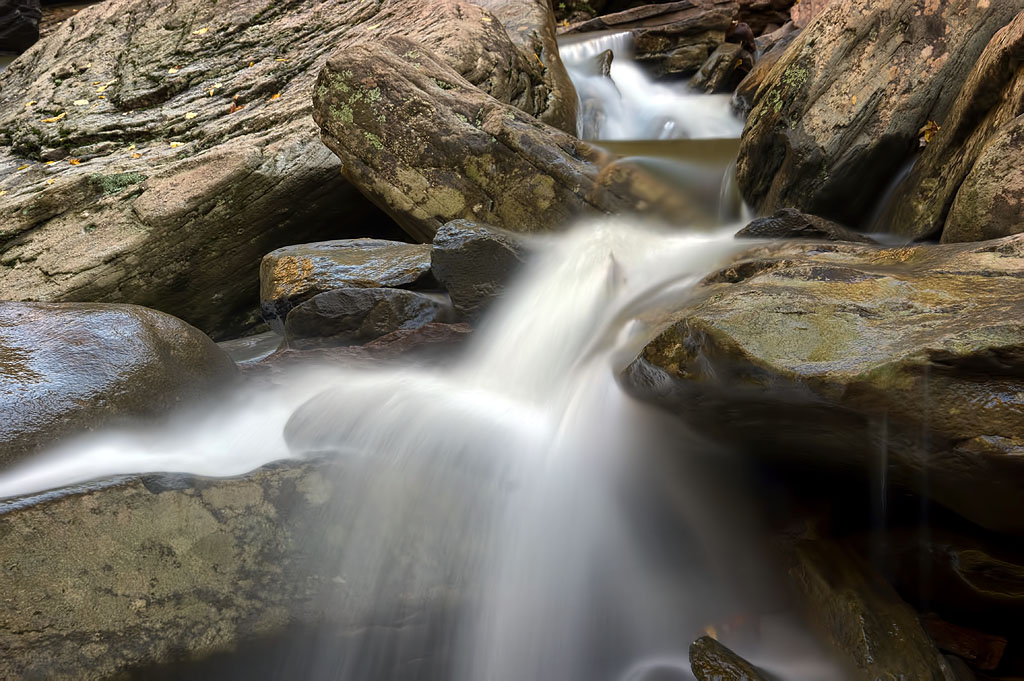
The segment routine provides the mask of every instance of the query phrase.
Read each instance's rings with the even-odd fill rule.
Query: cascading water
[[[653,81],[633,59],[632,35],[628,33],[614,33],[561,44],[560,56],[573,81],[580,99],[579,128],[580,136],[585,139],[613,140],[737,138],[744,127],[742,121],[732,115],[729,95],[706,95],[695,92],[685,83],[660,83]],[[609,74],[602,73],[602,55],[610,51],[612,56]]]
[[[226,678],[304,678],[313,681],[641,681],[690,679],[686,647],[708,627],[739,621],[757,621],[726,641],[756,663],[790,681],[824,681],[840,678],[785,615],[781,615],[770,580],[760,572],[749,511],[713,471],[726,454],[698,441],[673,420],[625,396],[615,378],[674,311],[696,294],[695,282],[737,250],[732,227],[709,233],[684,234],[640,229],[624,220],[604,220],[546,240],[540,255],[455,362],[441,368],[410,365],[308,370],[265,392],[226,399],[216,408],[179,414],[159,430],[97,434],[0,475],[0,497],[12,497],[121,474],[173,471],[215,476],[238,474],[281,458],[328,456],[340,462],[340,501],[324,510],[320,541],[309,548],[346,587],[344,598],[324,606],[345,623],[282,655],[276,666],[245,668]],[[724,98],[710,98],[651,83],[627,59],[627,39],[613,36],[567,47],[562,54],[585,100],[597,91],[601,138],[731,137],[740,132]],[[581,75],[581,64],[609,47],[617,50],[611,79]]]

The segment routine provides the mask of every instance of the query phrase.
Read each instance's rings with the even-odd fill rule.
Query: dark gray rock
[[[45,446],[104,425],[128,419],[160,416],[185,401],[210,396],[219,387],[238,373],[232,360],[200,331],[169,315],[136,306],[99,304],[5,303],[0,303],[0,441],[0,465],[10,463]]]
[[[340,288],[317,295],[293,309],[287,316],[285,327],[286,343],[292,348],[313,347],[327,345],[347,345],[369,341],[399,330],[415,329],[434,322],[444,323],[454,321],[454,310],[442,294],[426,294],[401,289],[379,288]]]
[[[698,639],[691,644],[689,651],[689,656],[692,672],[698,681],[770,681],[769,677],[763,674],[755,667],[715,639],[706,636]]]
[[[33,45],[39,38],[39,24],[41,17],[40,0],[0,0],[0,52],[23,52]]]
[[[464,318],[475,319],[503,290],[520,269],[529,254],[529,246],[523,238],[497,228],[464,220],[457,220],[446,224],[436,233],[431,254],[431,266],[434,276],[448,291],[455,308]]]
[[[260,270],[260,298],[263,317],[275,331],[284,334],[284,321],[289,311],[297,305],[319,294],[333,289],[350,287],[357,288],[436,288],[436,283],[431,275],[430,244],[412,244],[374,239],[351,239],[287,246],[276,250],[263,257]]]
[[[754,220],[735,235],[739,238],[787,239],[808,239],[865,243],[877,243],[872,238],[823,218],[806,214],[791,208],[785,208],[777,211],[771,216]]]
[[[709,93],[716,93],[733,91],[753,66],[753,57],[742,45],[734,43],[723,43],[713,52],[695,75],[690,79],[690,87]]]

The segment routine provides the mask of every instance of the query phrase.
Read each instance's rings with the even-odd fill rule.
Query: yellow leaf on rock
[[[27,107],[29,107],[34,105],[38,102],[35,100],[31,100],[24,105]]]
[[[188,112],[184,115],[185,119],[190,120],[197,117],[198,114],[194,112]]]
[[[7,190],[0,190],[0,196],[3,196],[7,194]]]
[[[76,100],[72,103],[76,106],[85,106],[89,104],[89,100]]]
[[[78,159],[73,158],[69,159],[69,164],[72,165],[76,166],[81,164],[83,162],[79,159]]]
[[[48,161],[44,163],[46,164],[44,165],[50,166],[55,164],[57,162],[53,161]]]
[[[180,147],[184,145],[184,143],[180,142],[171,142],[170,145],[171,148],[175,148]]]
[[[136,149],[136,145],[135,144],[131,144],[127,149],[129,151],[133,151]]]
[[[54,123],[59,121],[66,117],[66,112],[63,112],[57,116],[51,118],[43,119],[42,122],[49,123]]]
[[[171,67],[173,68],[168,69],[168,74],[174,74],[179,73],[180,69],[176,67]]]
[[[52,178],[47,180],[47,184],[54,184],[55,182],[55,178]]]
[[[141,158],[142,155],[139,153],[135,153],[131,155],[131,158],[136,159]]]
[[[25,169],[29,167],[29,164],[25,164],[17,168],[17,171],[20,171]]]
[[[290,60],[286,58],[276,58],[275,61],[278,62],[287,62]]]
[[[210,30],[208,27],[204,27],[192,32],[195,35],[203,35],[209,31]]]
[[[270,98],[270,100],[275,100],[280,99],[281,95],[280,93],[274,93]]]
[[[491,23],[492,21],[491,17],[483,16],[482,15],[481,20],[486,23]]]

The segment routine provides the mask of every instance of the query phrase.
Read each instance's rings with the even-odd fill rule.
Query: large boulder
[[[342,287],[371,288],[377,287],[416,288],[430,287],[433,282],[430,269],[431,246],[374,239],[350,239],[289,246],[278,249],[264,256],[260,269],[260,295],[261,309],[264,319],[282,333],[284,319],[293,307],[321,293]]]
[[[705,281],[700,302],[678,312],[673,323],[647,347],[624,379],[631,391],[675,411],[701,431],[751,449],[753,454],[836,471],[858,472],[865,481],[881,456],[887,463],[887,479],[898,488],[924,494],[980,525],[998,530],[1024,533],[1024,291],[1019,282],[1024,266],[1024,235],[972,245],[938,245],[890,249],[840,242],[779,245],[759,248]]]
[[[23,52],[38,40],[41,11],[39,0],[0,0],[0,52]]]
[[[528,92],[512,97],[503,84],[510,78],[528,87],[538,62],[518,58],[519,50],[485,10],[470,4],[458,4],[461,14],[430,14],[420,20],[433,28],[434,42],[414,42],[406,37],[365,34],[340,46],[321,74],[314,96],[314,117],[323,130],[323,140],[342,160],[345,175],[417,240],[430,241],[440,226],[459,217],[484,222],[516,231],[541,231],[559,227],[576,215],[618,210],[625,205],[611,195],[592,196],[599,153],[572,136],[524,112],[540,106]],[[471,39],[480,42],[461,63],[446,53]],[[495,74],[479,68],[481,61],[498,69]]]
[[[8,464],[60,439],[133,418],[162,416],[184,402],[214,395],[216,390],[237,374],[234,363],[208,337],[184,322],[157,311],[128,305],[23,303],[0,302],[0,410],[5,415],[0,425],[0,465]]]
[[[1024,127],[1024,45],[1024,14],[1023,10],[1011,23],[996,33],[973,68],[948,117],[927,147],[892,202],[881,224],[894,233],[911,238],[941,237],[946,242],[973,241],[1004,236],[1024,230],[1021,215],[1024,208],[1024,164],[1020,152],[1021,131]]]
[[[965,80],[993,35],[1024,8],[1024,0],[998,2],[901,0],[878,0],[867,5],[857,0],[839,0],[816,18],[791,45],[759,89],[745,129],[737,169],[737,180],[745,198],[758,212],[770,212],[782,207],[793,207],[859,228],[873,213],[877,200],[918,148],[920,131],[929,121],[945,121]]]
[[[0,174],[8,176],[0,192],[0,298],[138,303],[173,313],[209,332],[230,331],[255,316],[255,284],[260,256],[282,245],[348,235],[393,234],[397,228],[340,177],[338,161],[322,143],[309,115],[314,78],[341,36],[374,13],[351,3],[272,3],[256,0],[217,5],[197,0],[152,3],[147,0],[110,0],[80,10],[0,74]]]

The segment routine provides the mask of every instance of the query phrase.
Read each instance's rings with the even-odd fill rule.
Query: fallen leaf
[[[486,23],[491,23],[492,21],[492,19],[491,18],[486,16],[482,16],[480,20]]]
[[[853,95],[851,100],[853,105],[856,105],[857,101],[857,96],[855,95]]]
[[[128,151],[132,151],[136,149],[136,145],[135,144],[131,144],[127,149]]]
[[[35,100],[31,100],[24,105],[27,107],[29,107],[34,105],[38,102]]]
[[[289,59],[285,58],[276,58],[275,61],[278,62],[286,62],[290,61]]]
[[[139,153],[135,153],[131,155],[131,158],[136,159],[140,158],[143,156]]]
[[[107,97],[104,95],[100,95],[99,94],[98,99],[105,100]]]
[[[270,98],[270,100],[275,100],[280,99],[281,95],[280,93],[274,93]]]
[[[29,164],[25,164],[17,168],[17,171],[20,171],[25,169],[29,167]]]
[[[103,93],[108,88],[107,84],[102,86],[96,89],[96,93],[99,94]]]
[[[919,141],[921,147],[924,147],[931,142],[934,137],[942,128],[934,121],[928,121],[919,131],[920,138]]]
[[[56,178],[51,178],[47,180],[47,184],[54,184],[56,180],[54,179]]]
[[[85,106],[89,104],[89,100],[76,100],[72,103],[76,106]]]
[[[43,119],[42,122],[47,123],[54,123],[59,121],[66,117],[66,112],[63,112],[57,116],[51,118]]]
[[[48,161],[44,163],[46,164],[44,165],[50,166],[55,164],[57,162],[53,161]]]
[[[381,27],[380,23],[365,27],[367,29],[366,30],[370,31],[375,30]]]
[[[7,194],[7,190],[0,190],[0,196],[3,196]]]
[[[194,112],[187,112],[184,116],[186,120],[190,120],[196,118],[198,114]]]
[[[180,142],[171,142],[170,145],[171,148],[175,148],[179,147],[184,146],[184,143]]]
[[[250,61],[248,65],[248,67],[250,67],[254,66],[254,62],[252,61]]]
[[[209,31],[210,30],[208,27],[204,27],[192,32],[195,35],[203,35]]]
[[[95,81],[91,84],[94,86],[96,86],[101,85],[101,81]]]
[[[181,70],[177,67],[171,67],[173,68],[168,69],[168,74],[175,74],[179,72]]]
[[[79,159],[72,158],[70,159],[69,160],[69,164],[74,166],[81,165],[82,161]]]

